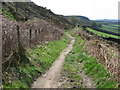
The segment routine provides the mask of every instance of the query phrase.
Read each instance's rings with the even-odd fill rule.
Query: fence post
[[[19,26],[17,24],[17,34],[18,46],[20,43],[20,35]]]
[[[31,45],[31,41],[32,35],[32,30],[30,28],[29,33],[29,47]]]
[[[0,18],[0,89],[2,89],[2,62],[3,56],[2,58],[3,53],[2,48],[3,50],[3,41],[2,37],[3,39],[2,35],[3,31],[2,33],[2,18]],[[2,4],[0,2],[0,8],[2,8]]]
[[[37,30],[35,30],[35,44],[37,44]]]

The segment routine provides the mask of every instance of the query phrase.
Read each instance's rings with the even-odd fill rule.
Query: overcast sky
[[[51,9],[51,12],[52,10],[55,14],[68,15],[80,15],[85,16],[93,20],[98,19],[117,19],[118,17],[118,4],[119,0],[31,0],[35,3],[40,6],[47,7],[47,9]]]

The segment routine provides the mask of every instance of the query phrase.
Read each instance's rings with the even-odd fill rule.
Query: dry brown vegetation
[[[111,46],[108,44],[102,41],[98,40],[93,40],[86,42],[86,43],[85,47],[86,45],[86,50],[90,51],[89,52],[89,54],[88,55],[96,57],[99,61],[97,62],[99,62],[106,67],[106,69],[115,77],[113,79],[117,81],[119,80],[118,69],[119,65],[118,61],[120,57],[118,55],[119,52],[117,48],[113,46]]]
[[[51,25],[47,22],[41,19],[35,18],[24,23],[22,22],[13,21],[0,15],[0,20],[2,20],[2,32],[3,52],[2,50],[3,59],[2,63],[5,63],[9,61],[9,60],[13,60],[14,59],[10,57],[14,54],[14,52],[18,51],[19,53],[18,46],[21,50],[24,46],[25,48],[40,44],[46,41],[56,40],[60,39],[60,38],[63,34],[63,30],[60,29],[52,25]],[[24,52],[24,49],[23,50]]]
[[[100,63],[105,66],[105,67],[108,71],[110,73],[114,76],[113,77],[112,79],[116,81],[118,81],[119,85],[120,83],[120,77],[119,77],[120,75],[119,70],[120,72],[119,67],[120,69],[119,65],[120,59],[119,53],[120,55],[120,49],[118,44],[116,48],[116,44],[113,42],[110,43],[110,41],[105,40],[101,38],[95,37],[97,36],[92,35],[86,31],[85,31],[81,29],[81,30],[74,31],[73,33],[75,33],[75,34],[80,36],[84,39],[86,40],[85,45],[84,45],[86,50],[88,51],[88,55],[91,56],[93,56],[97,58],[99,63]]]

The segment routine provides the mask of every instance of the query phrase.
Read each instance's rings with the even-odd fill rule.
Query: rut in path
[[[68,53],[72,50],[73,46],[73,45],[75,41],[74,37],[71,37],[70,35],[66,35],[72,39],[70,43],[69,43],[67,48],[62,52],[61,52],[60,56],[56,59],[51,68],[44,74],[36,80],[33,84],[31,88],[57,88],[58,86],[58,84],[60,76],[61,69],[65,58]]]

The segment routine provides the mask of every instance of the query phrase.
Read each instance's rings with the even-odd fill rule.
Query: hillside
[[[120,37],[120,32],[119,27],[118,20],[114,20],[110,19],[111,20],[107,19],[109,20],[105,19],[101,20],[102,19],[98,20],[95,20],[91,21],[91,26],[88,26],[88,28],[86,30],[91,33],[98,36],[108,40],[113,41],[117,43],[120,43],[120,39],[119,41],[120,38],[119,35]],[[93,29],[90,29],[91,28]]]
[[[58,26],[60,28],[62,28],[67,29],[72,27],[72,24],[66,19],[62,16],[54,14],[51,10],[47,10],[46,8],[39,6],[38,6],[32,2],[2,2],[2,8],[3,6],[2,11],[3,15],[7,17],[8,18],[13,19],[11,20],[23,21],[27,21],[27,20],[35,18],[35,17],[38,18],[46,20],[52,24],[54,24]]]
[[[90,19],[84,16],[65,16],[65,18],[67,18],[69,22],[70,22],[75,25],[81,25],[79,26],[88,25],[86,26],[90,25]]]
[[[1,72],[2,79],[2,83],[0,89],[13,88],[19,89],[24,88],[44,88],[86,88],[103,88],[108,89],[106,88],[117,89],[120,85],[120,77],[119,73],[120,67],[119,63],[120,59],[120,43],[116,43],[120,41],[120,37],[116,32],[118,25],[113,22],[112,25],[108,22],[103,23],[99,21],[99,22],[92,21],[88,18],[84,16],[66,16],[58,15],[54,14],[51,10],[46,9],[45,7],[39,6],[29,0],[31,2],[0,2],[3,6],[0,10],[1,14],[0,13],[1,27],[0,31],[1,37],[1,42],[2,46],[0,48],[2,60],[1,59],[2,68]],[[109,32],[113,30],[115,32]],[[98,28],[97,29],[92,28]]]
[[[2,79],[3,87],[18,87],[17,85],[21,85],[19,87],[24,87],[25,85],[30,87],[30,85],[36,77],[40,76],[39,75],[50,67],[55,58],[59,55],[59,52],[63,50],[66,46],[68,42],[64,40],[66,40],[66,38],[61,40],[61,39],[64,35],[64,30],[70,28],[74,26],[66,19],[62,16],[57,15],[52,12],[51,10],[47,10],[47,9],[40,6],[38,6],[32,2],[2,2],[2,15],[0,15],[0,19],[2,22],[2,50],[2,76],[3,78]],[[34,61],[32,57],[34,56],[30,54],[31,55],[29,58],[27,50],[28,51],[31,48],[38,46],[38,45],[41,46],[41,49],[43,53],[43,57],[41,57],[39,61],[39,59],[37,59],[37,66],[36,64],[36,60]],[[47,47],[52,50],[49,51],[48,53],[47,49],[46,52],[44,52],[43,47],[40,45],[49,43],[50,41],[54,41],[54,43],[52,43]],[[29,71],[31,66],[31,77],[28,76],[27,72],[21,72],[21,70],[24,70],[19,68],[24,68],[24,67]],[[48,63],[47,65],[45,56],[46,58],[48,55],[49,54],[51,55],[48,61]],[[42,68],[42,71],[38,70],[38,64],[40,65],[42,64],[43,66],[39,67]],[[63,45],[65,45],[58,49],[58,46],[59,48],[61,44]],[[40,60],[42,59],[46,61],[41,61]],[[22,79],[20,78],[24,78],[24,81]],[[46,53],[45,55],[44,57],[44,53]],[[29,79],[27,78],[25,77],[29,77]],[[56,53],[55,54],[55,55],[52,54]],[[33,69],[34,67],[34,71]]]

